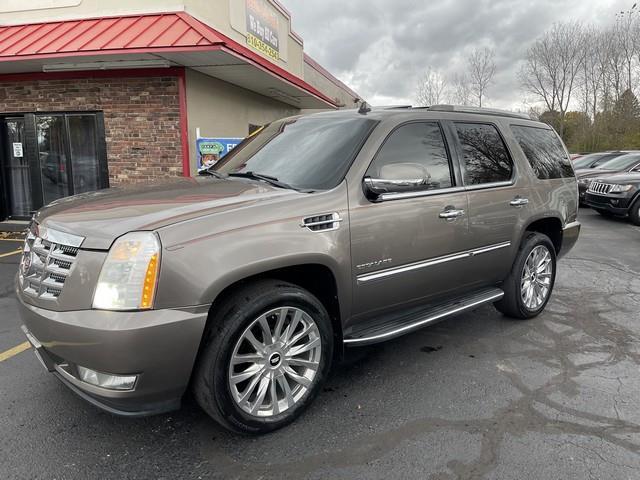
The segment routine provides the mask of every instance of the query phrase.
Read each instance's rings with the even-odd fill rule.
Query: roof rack
[[[525,114],[512,112],[504,110],[496,109],[472,107],[465,106],[447,105],[436,105],[425,108],[432,111],[446,112],[467,113],[477,114],[494,115],[531,120],[529,116]]]

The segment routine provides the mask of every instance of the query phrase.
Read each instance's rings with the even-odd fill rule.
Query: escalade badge
[[[358,265],[355,267],[359,270],[369,268],[382,266],[392,262],[392,258],[386,258],[388,259],[384,259],[370,262]]]

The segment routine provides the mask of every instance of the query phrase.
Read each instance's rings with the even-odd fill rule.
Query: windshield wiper
[[[220,173],[210,169],[203,169],[198,171],[198,175],[203,176],[208,175],[213,176],[221,179],[226,177]]]
[[[297,190],[296,188],[286,183],[279,181],[278,178],[269,175],[257,173],[250,171],[246,172],[237,172],[229,173],[227,177],[247,178],[251,179],[260,180],[268,183],[279,188]]]

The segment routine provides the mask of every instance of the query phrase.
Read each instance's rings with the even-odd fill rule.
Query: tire
[[[193,383],[194,396],[201,407],[215,420],[228,429],[239,433],[262,434],[284,427],[296,419],[312,402],[328,375],[333,357],[333,335],[330,317],[321,302],[309,292],[297,286],[277,280],[263,280],[243,287],[232,294],[210,313],[210,325],[200,352]],[[291,355],[292,350],[299,350],[305,345],[309,350]],[[302,337],[287,345],[286,338],[293,340],[302,333]],[[296,325],[291,332],[289,326],[297,321]],[[269,328],[270,334],[263,333]]]
[[[638,197],[631,207],[629,211],[629,216],[631,223],[637,226],[640,226],[640,197]]]
[[[554,245],[546,235],[534,232],[527,232],[522,242],[510,273],[503,283],[504,297],[493,305],[505,315],[517,319],[530,319],[536,317],[543,311],[551,296],[555,282],[556,272],[556,254]],[[546,289],[539,290],[542,284],[538,283],[538,290],[533,290],[537,293],[547,292],[540,299],[526,296],[523,299],[523,293],[525,266],[529,267],[528,260],[533,257],[534,251],[548,255],[548,269],[535,278],[546,285]],[[527,303],[530,297],[531,303]],[[539,299],[542,303],[537,303]]]

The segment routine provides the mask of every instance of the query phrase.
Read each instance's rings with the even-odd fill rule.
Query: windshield
[[[211,170],[220,174],[249,173],[273,178],[296,189],[305,190],[326,190],[336,187],[343,179],[352,162],[377,121],[365,118],[309,117],[297,117],[274,122],[255,135],[247,139],[215,165]]]
[[[636,164],[640,163],[640,154],[627,154],[597,166],[598,169],[614,170],[619,171],[625,170],[636,165]]]
[[[616,154],[597,153],[593,154],[587,155],[577,160],[573,163],[574,169],[578,169],[589,168],[597,164],[603,163],[611,160],[618,157],[623,154],[614,153]]]

